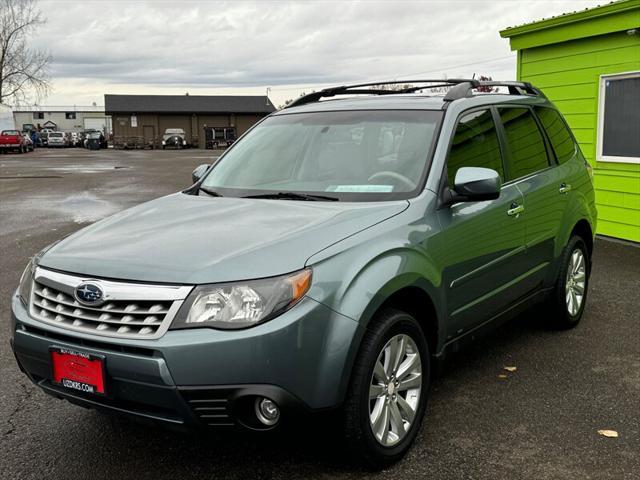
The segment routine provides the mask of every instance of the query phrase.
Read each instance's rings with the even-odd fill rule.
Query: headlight
[[[257,280],[231,283],[199,286],[194,289],[184,303],[173,321],[172,329],[207,327],[223,329],[239,329],[253,326],[266,321],[288,310],[300,300],[308,290],[311,282],[311,269],[306,270],[283,276]]]
[[[24,305],[28,306],[30,301],[31,291],[33,281],[33,277],[35,270],[35,256],[29,262],[21,276],[18,290],[18,294]]]
[[[166,143],[164,139],[162,142],[162,145],[165,145]]]
[[[33,280],[33,276],[42,256],[50,249],[60,242],[64,237],[52,243],[43,249],[31,258],[20,279],[18,290],[18,294],[24,305],[28,307],[30,299]]]

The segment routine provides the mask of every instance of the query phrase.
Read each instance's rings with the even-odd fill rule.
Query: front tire
[[[430,365],[429,348],[423,331],[415,318],[407,313],[393,309],[387,309],[377,315],[366,332],[353,368],[351,382],[344,407],[344,431],[347,445],[358,460],[373,468],[384,468],[401,459],[409,449],[419,431],[426,407],[430,376]]]
[[[552,327],[558,329],[567,329],[575,327],[581,320],[586,304],[591,266],[589,251],[583,239],[576,235],[570,239],[561,256],[558,275],[555,286],[547,303],[548,317]]]

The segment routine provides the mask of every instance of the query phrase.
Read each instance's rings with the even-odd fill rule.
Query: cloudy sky
[[[515,55],[498,33],[500,29],[559,14],[595,6],[598,2],[587,0],[568,0],[366,1],[353,2],[341,1],[207,1],[41,0],[40,7],[48,22],[32,38],[33,45],[50,51],[53,57],[51,68],[54,92],[41,103],[49,105],[103,105],[105,93],[196,94],[265,94],[268,86],[272,102],[280,104],[304,91],[347,82],[428,77],[486,75],[499,79],[515,79]]]

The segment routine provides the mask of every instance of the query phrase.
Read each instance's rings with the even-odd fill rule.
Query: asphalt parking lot
[[[536,311],[524,315],[452,358],[442,375],[434,383],[425,422],[416,444],[405,460],[388,471],[373,475],[352,465],[341,454],[332,435],[316,424],[284,436],[223,435],[197,436],[174,433],[102,415],[47,396],[32,385],[18,369],[9,346],[9,298],[29,257],[60,237],[119,210],[188,186],[193,168],[212,159],[212,151],[99,151],[42,149],[28,155],[0,155],[0,431],[0,479],[85,478],[134,478],[138,479],[185,478],[309,478],[560,479],[640,479],[640,248],[603,240],[596,241],[594,270],[586,313],[578,329],[555,333],[544,328]],[[619,438],[606,438],[598,434],[599,429],[617,430]],[[516,372],[506,372],[503,366],[516,366]]]

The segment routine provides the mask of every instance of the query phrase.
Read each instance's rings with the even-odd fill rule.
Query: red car
[[[19,153],[26,153],[28,149],[27,141],[19,130],[4,130],[0,132],[0,151],[4,152],[10,150],[15,150]]]

